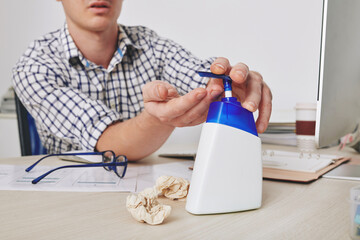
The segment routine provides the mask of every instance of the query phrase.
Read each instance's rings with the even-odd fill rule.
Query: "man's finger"
[[[262,77],[259,73],[254,72],[250,72],[249,75],[247,82],[246,95],[245,99],[243,103],[243,107],[252,112],[256,111],[257,110],[261,100],[262,96],[262,90],[264,83]]]
[[[216,99],[223,93],[224,89],[223,83],[222,79],[213,79],[212,77],[208,83],[206,88],[212,99],[214,100]]]
[[[156,80],[148,83],[144,86],[142,90],[144,103],[152,101],[166,101],[172,98],[180,96],[176,90],[173,86],[168,83],[161,81]]]
[[[233,81],[235,83],[240,84],[244,83],[247,79],[249,72],[249,68],[246,64],[242,63],[238,63],[232,67],[230,72],[229,75]]]
[[[228,59],[221,57],[219,57],[213,62],[210,68],[211,72],[215,74],[224,74],[228,75],[231,69],[231,66]]]
[[[272,96],[271,91],[268,86],[264,83],[264,85],[262,93],[262,99],[259,106],[259,114],[258,118],[256,122],[257,129],[259,133],[263,133],[266,129],[268,125],[268,123],[270,119],[272,108]]]
[[[180,127],[193,125],[193,123],[200,123],[206,120],[207,114],[209,107],[209,106],[212,101],[212,96],[207,95],[206,97],[202,99],[202,101],[193,107],[188,110],[187,112],[180,116],[172,120],[174,121],[175,126]]]
[[[165,122],[180,116],[182,115],[199,103],[207,94],[206,90],[202,88],[199,88],[194,90],[183,96],[178,97],[170,100],[166,102],[162,102],[150,101],[146,102],[146,108],[151,115],[157,116],[161,120]]]

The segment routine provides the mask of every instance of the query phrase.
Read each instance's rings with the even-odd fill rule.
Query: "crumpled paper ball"
[[[157,179],[155,188],[158,193],[163,195],[168,198],[173,200],[176,199],[181,199],[186,197],[187,196],[190,183],[186,180],[182,178],[178,177],[168,176],[162,176]]]
[[[152,188],[148,188],[136,195],[131,195],[127,197],[126,206],[128,210],[137,221],[141,222],[145,222],[151,225],[155,225],[160,224],[164,221],[165,218],[169,216],[171,211],[171,207],[167,205],[160,204],[157,200],[157,192]]]

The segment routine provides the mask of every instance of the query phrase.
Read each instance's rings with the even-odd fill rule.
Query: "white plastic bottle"
[[[211,214],[241,211],[260,208],[262,199],[262,172],[261,149],[261,141],[257,134],[257,131],[252,113],[242,107],[235,97],[231,97],[231,86],[228,80],[229,76],[217,75],[216,78],[227,77],[224,81],[226,96],[221,102],[215,102],[211,104],[206,122],[203,126],[196,158],[186,205],[186,210],[191,213],[196,214]]]

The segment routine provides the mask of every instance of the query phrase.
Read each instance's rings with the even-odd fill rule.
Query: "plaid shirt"
[[[144,108],[142,93],[142,87],[147,83],[154,80],[160,80],[168,82],[177,88],[180,94],[184,94],[198,87],[205,87],[208,79],[198,77],[195,71],[209,69],[214,58],[203,61],[198,59],[182,47],[172,41],[158,36],[153,30],[140,26],[130,27],[119,25],[118,48],[114,54],[107,69],[92,63],[84,57],[76,46],[65,23],[63,28],[48,34],[32,43],[15,66],[13,70],[13,82],[16,93],[26,108],[36,121],[36,126],[43,144],[49,153],[55,153],[72,150],[94,150],[98,139],[107,126],[116,121],[123,121],[134,117],[140,113]]]

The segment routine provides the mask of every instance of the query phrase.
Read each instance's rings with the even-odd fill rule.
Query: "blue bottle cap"
[[[222,98],[221,102],[214,102],[210,104],[210,106],[206,122],[211,123],[216,123],[225,125],[240,129],[256,136],[258,135],[254,119],[252,112],[249,111],[241,106],[240,101],[239,103],[235,97],[226,97]]]
[[[231,83],[232,81],[230,77],[226,75],[220,75],[214,74],[210,72],[198,72],[199,76],[205,77],[218,78],[223,79],[225,92],[230,92],[230,94],[225,94],[226,98],[222,98],[221,102],[214,102],[210,104],[210,106],[206,122],[212,123],[216,123],[225,125],[240,129],[256,136],[258,135],[254,119],[252,112],[249,111],[241,106],[241,103],[237,101],[236,97],[226,97],[231,95]]]

